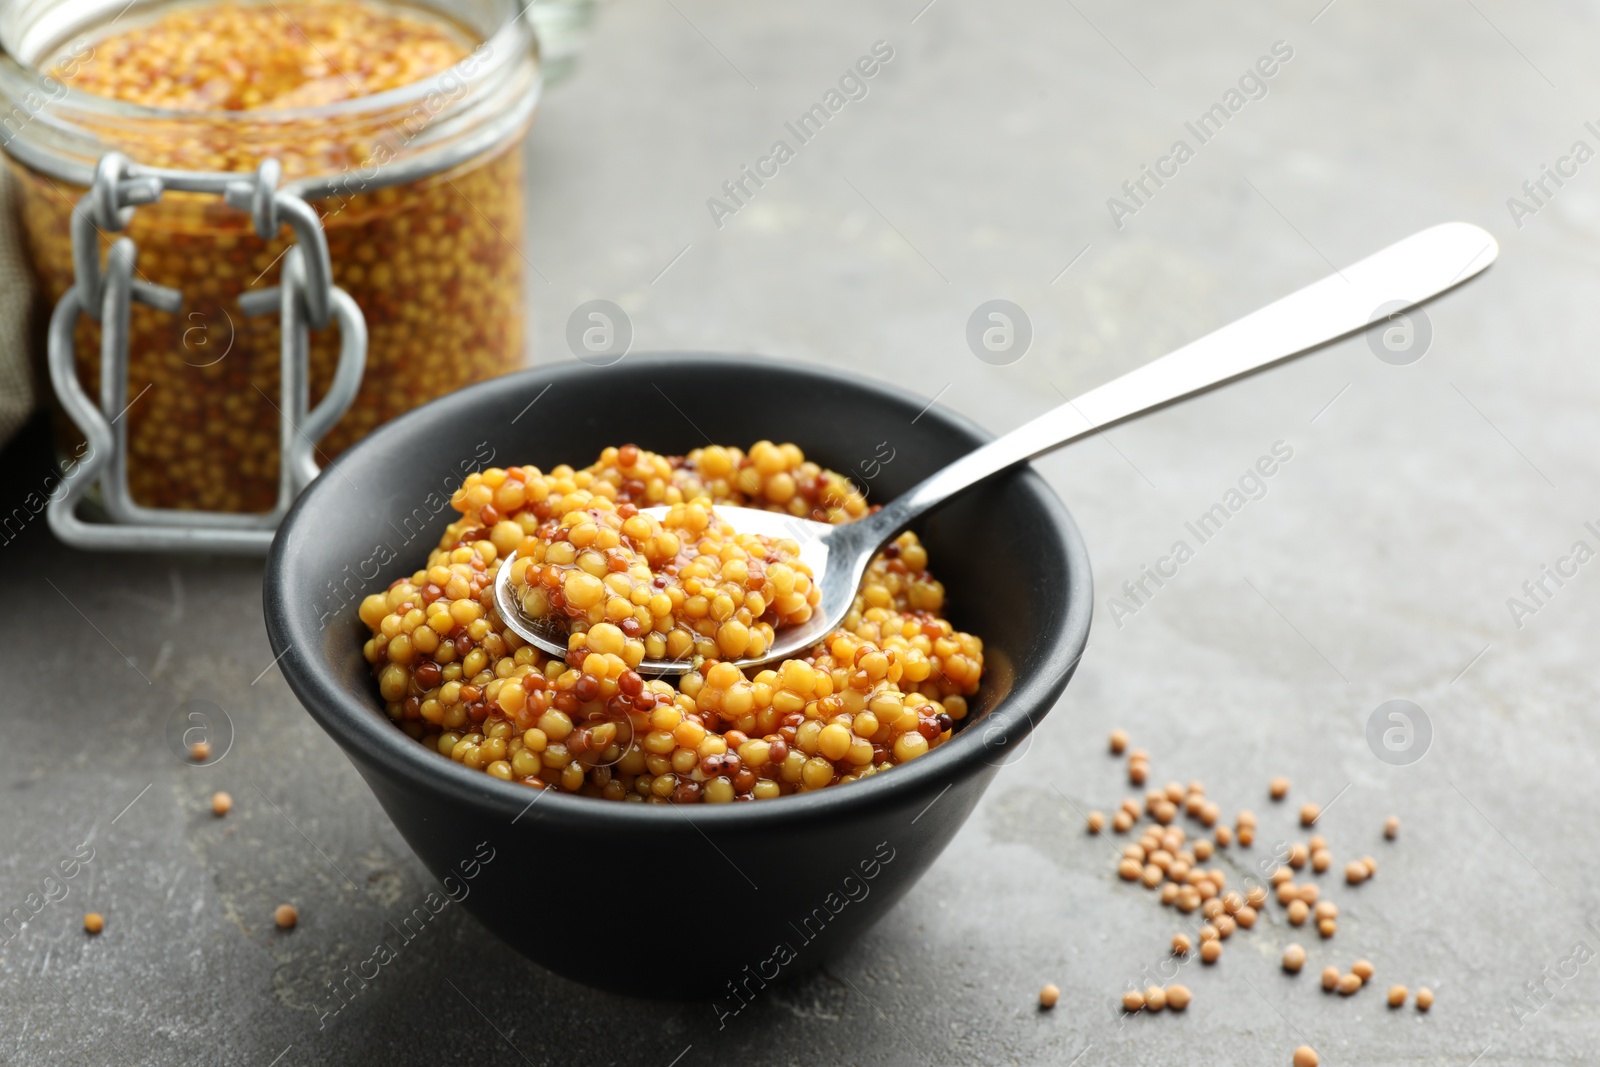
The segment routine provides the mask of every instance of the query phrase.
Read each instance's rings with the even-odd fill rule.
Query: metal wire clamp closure
[[[140,167],[119,152],[101,156],[90,188],[75,207],[70,224],[75,281],[56,304],[48,330],[48,368],[57,397],[86,440],[87,449],[48,506],[48,523],[62,542],[84,549],[264,554],[295,497],[321,472],[315,457],[316,443],[349,408],[359,388],[366,360],[367,334],[364,316],[350,295],[333,284],[329,248],[319,217],[306,200],[278,188],[282,170],[275,160],[264,161],[253,174],[187,172]],[[130,313],[133,301],[176,315],[183,307],[183,293],[136,278],[137,244],[129,236],[115,239],[101,267],[99,234],[124,231],[138,206],[156,203],[167,189],[220,195],[229,206],[250,213],[257,235],[270,241],[287,222],[296,240],[283,258],[279,285],[240,294],[239,307],[247,317],[278,311],[281,317],[280,462],[277,502],[268,513],[236,513],[144,507],[133,502],[128,487],[127,409]],[[337,323],[342,347],[333,381],[323,401],[309,410],[309,330]],[[73,333],[80,314],[101,322],[100,401],[97,407],[78,381]],[[78,505],[95,484],[110,522],[89,522],[79,516]]]

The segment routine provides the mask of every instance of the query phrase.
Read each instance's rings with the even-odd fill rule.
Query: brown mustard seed
[[[1214,964],[1222,954],[1222,946],[1219,940],[1210,940],[1201,942],[1200,954],[1203,964]]]
[[[1320,1060],[1316,1051],[1309,1046],[1302,1045],[1296,1048],[1293,1053],[1292,1062],[1293,1067],[1319,1067]]]
[[[1373,977],[1375,970],[1373,964],[1364,959],[1359,959],[1352,964],[1351,971],[1354,974],[1364,983],[1368,981]]]
[[[1341,975],[1336,967],[1329,965],[1323,971],[1321,975],[1321,983],[1324,990],[1331,991],[1337,988],[1341,980]]]
[[[1272,779],[1269,783],[1269,796],[1274,800],[1281,800],[1288,794],[1290,787],[1290,779],[1280,776]]]
[[[1239,926],[1247,929],[1253,927],[1257,918],[1257,912],[1255,908],[1249,905],[1244,905],[1234,917]]]
[[[1397,838],[1400,828],[1400,820],[1398,816],[1391,815],[1384,821],[1383,831],[1385,838],[1391,840]]]
[[[1331,851],[1324,849],[1315,849],[1311,855],[1311,867],[1317,873],[1324,873],[1329,869],[1332,863]]]
[[[1367,867],[1359,861],[1351,861],[1345,868],[1346,882],[1351,885],[1358,885],[1368,877]]]
[[[203,762],[210,758],[211,750],[211,746],[209,742],[199,741],[190,745],[189,754],[192,761],[197,762]]]
[[[1119,755],[1124,753],[1129,742],[1129,734],[1123,729],[1114,729],[1109,735],[1109,749],[1112,754]]]
[[[1299,816],[1301,824],[1308,827],[1314,825],[1320,815],[1321,811],[1320,807],[1314,803],[1306,803],[1300,810]]]
[[[1309,914],[1309,907],[1303,900],[1295,899],[1289,903],[1287,910],[1287,918],[1290,924],[1300,926],[1305,922]]]
[[[1361,989],[1364,984],[1359,976],[1351,972],[1342,976],[1339,980],[1336,989],[1342,995],[1349,996]]]
[[[1146,1009],[1153,1012],[1164,1010],[1167,1000],[1165,988],[1157,986],[1150,986],[1145,991],[1144,995]]]
[[[211,801],[211,808],[215,816],[224,816],[231,811],[233,803],[231,796],[226,792],[220,791],[213,794]]]
[[[1408,989],[1403,985],[1396,984],[1391,986],[1388,991],[1387,1000],[1389,1007],[1396,1008],[1403,1006],[1408,998]]]
[[[1282,958],[1282,967],[1286,972],[1297,973],[1303,968],[1306,958],[1306,953],[1303,947],[1296,943],[1291,943],[1285,948]]]
[[[1418,1011],[1425,1012],[1431,1008],[1434,1000],[1434,995],[1431,989],[1427,987],[1420,987],[1416,993],[1415,1004]]]
[[[104,929],[104,917],[99,913],[91,912],[84,915],[84,929],[91,934],[98,934]]]
[[[289,904],[280,904],[274,911],[274,920],[279,929],[292,929],[298,922],[298,913],[296,908]]]
[[[1049,1009],[1054,1007],[1060,998],[1060,989],[1053,983],[1048,983],[1041,990],[1039,996],[1039,1004],[1042,1009]]]
[[[1174,984],[1166,988],[1166,1000],[1168,1008],[1174,1011],[1184,1011],[1192,1001],[1192,992],[1183,984]]]
[[[1143,994],[1136,990],[1129,990],[1122,995],[1122,1007],[1126,1012],[1134,1013],[1143,1009],[1145,1005]]]
[[[1180,932],[1174,935],[1172,939],[1171,946],[1173,954],[1181,956],[1186,954],[1191,951],[1193,945],[1192,941],[1188,935]]]

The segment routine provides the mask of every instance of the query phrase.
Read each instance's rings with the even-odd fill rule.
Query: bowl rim
[[[516,821],[538,805],[540,821],[556,815],[570,825],[661,830],[683,818],[696,828],[758,829],[849,815],[858,810],[891,808],[897,798],[919,797],[943,782],[952,783],[981,769],[979,765],[1027,736],[1053,707],[1079,663],[1087,643],[1092,613],[1092,578],[1086,546],[1065,505],[1038,473],[1029,466],[1013,476],[1036,497],[1066,551],[1068,578],[1062,622],[1044,658],[1058,667],[1016,679],[1013,689],[983,715],[984,729],[958,730],[949,741],[910,763],[854,783],[764,801],[721,805],[638,804],[571,795],[554,788],[536,791],[457,764],[399,730],[375,705],[353,700],[322,664],[320,631],[307,630],[305,613],[296,611],[287,577],[295,562],[292,547],[302,519],[336,488],[326,472],[302,492],[279,527],[268,556],[263,584],[263,606],[270,645],[285,679],[299,702],[360,768],[368,762],[385,764],[391,776],[491,815]],[[333,467],[352,455],[385,448],[402,455],[407,438],[444,410],[473,407],[481,397],[603,375],[605,369],[578,364],[536,366],[472,385],[415,408],[379,427],[334,460]],[[915,394],[867,377],[801,361],[689,351],[635,353],[634,359],[669,360],[680,367],[782,369],[871,393],[891,408],[916,404]],[[993,436],[960,413],[931,406],[924,412],[980,443]]]

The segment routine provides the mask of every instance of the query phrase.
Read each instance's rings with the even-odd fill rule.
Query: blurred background
[[[1294,1045],[1314,1043],[1328,1063],[1573,1064],[1600,1043],[1600,972],[1574,946],[1600,946],[1591,858],[1600,750],[1593,651],[1600,582],[1588,569],[1526,591],[1581,541],[1600,551],[1593,292],[1600,273],[1600,125],[1592,51],[1600,16],[1591,4],[1463,0],[1113,4],[1109,0],[726,3],[719,0],[611,0],[600,5],[536,3],[552,76],[524,151],[527,350],[534,365],[594,357],[571,339],[593,300],[610,301],[631,336],[630,361],[664,349],[739,352],[816,363],[895,383],[999,433],[1427,225],[1461,218],[1495,234],[1500,261],[1388,334],[1378,330],[1040,460],[1086,536],[1096,579],[1096,631],[1069,691],[926,879],[850,953],[720,1025],[708,1006],[633,1002],[575,987],[524,962],[455,908],[337,1017],[324,1018],[328,988],[431,883],[354,773],[270,669],[255,560],[83,554],[61,547],[41,520],[6,534],[0,552],[5,687],[0,777],[15,816],[0,825],[0,885],[9,908],[82,840],[96,851],[73,895],[0,945],[0,1060],[31,1063],[226,1062],[714,1063],[1024,1063],[1287,1062]],[[1285,982],[1276,963],[1288,930],[1265,929],[1213,971],[1185,976],[1197,999],[1183,1017],[1119,1018],[1115,997],[1164,955],[1170,925],[1148,897],[1117,882],[1113,843],[1083,834],[1083,814],[1135,792],[1103,747],[1114,726],[1151,753],[1154,780],[1202,778],[1222,805],[1258,810],[1266,842],[1288,836],[1294,819],[1264,795],[1273,774],[1328,808],[1326,834],[1374,851],[1385,815],[1401,815],[1404,835],[1340,919],[1340,948],[1375,961],[1381,980],[1432,985],[1440,1000],[1426,1017]],[[1125,590],[1274,449],[1291,458],[1154,596]],[[227,710],[231,756],[190,768],[165,741],[174,711],[197,699]],[[37,415],[7,447],[0,471],[7,511],[51,471],[49,429]],[[1368,740],[1374,710],[1398,698],[1420,710],[1427,740],[1400,759]],[[994,299],[1019,308],[1031,341],[1001,353],[970,342],[969,322]],[[703,934],[643,928],[618,959],[662,972]],[[879,69],[804,142],[789,129],[868,55]],[[297,937],[275,940],[260,918],[289,896],[303,903]],[[101,939],[86,943],[77,917],[91,905],[120,917]],[[217,787],[248,801],[222,826],[202,806]],[[737,187],[781,139],[794,150],[773,176]],[[701,873],[692,862],[664,882],[667,899]],[[1064,991],[1054,1012],[1035,1007],[1045,981]],[[582,915],[581,877],[558,903]],[[1193,130],[1220,103],[1227,123]]]

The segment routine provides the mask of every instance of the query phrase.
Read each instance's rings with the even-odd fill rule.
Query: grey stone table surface
[[[627,1000],[571,985],[526,962],[451,907],[338,1012],[330,987],[434,887],[359,779],[271,669],[255,561],[74,554],[37,521],[1,547],[0,908],[56,897],[0,945],[0,1063],[180,1063],[769,1064],[1284,1063],[1306,1042],[1330,1065],[1586,1063],[1600,1044],[1595,630],[1600,621],[1597,312],[1600,182],[1595,5],[1481,0],[1146,3],[943,0],[788,4],[637,0],[606,5],[579,73],[550,93],[527,148],[533,202],[526,237],[534,362],[567,361],[566,319],[583,300],[613,299],[631,318],[635,348],[762,352],[890,380],[1000,431],[1427,224],[1461,218],[1489,228],[1502,245],[1494,268],[1383,343],[1359,337],[1040,461],[1086,533],[1097,583],[1096,628],[1076,681],[940,860],[890,916],[827,968],[719,1023],[710,1005]],[[1291,834],[1295,801],[1330,804],[1321,826],[1338,856],[1376,855],[1378,878],[1357,890],[1329,884],[1343,911],[1331,943],[1290,929],[1276,905],[1212,967],[1182,967],[1195,1001],[1184,1015],[1120,1018],[1115,998],[1159,972],[1176,917],[1116,877],[1114,841],[1085,834],[1082,813],[1133,793],[1104,743],[1115,725],[1151,752],[1154,780],[1202,778],[1225,809],[1257,809],[1262,840],[1222,861],[1235,880]],[[235,735],[227,757],[206,769],[182,765],[165,741],[172,719],[193,699],[225,708]],[[976,358],[965,337],[973,309],[999,297],[1025,309],[1034,335],[1024,356],[1002,367]],[[1414,701],[1432,727],[1420,761],[1381,760],[1366,738],[1369,717],[1389,699]],[[6,452],[6,512],[49,473],[37,430]],[[658,970],[664,989],[693,940],[642,930],[623,966]],[[1371,958],[1379,985],[1347,1000],[1319,992],[1317,970]],[[1388,982],[1437,989],[1431,1014],[1383,1007]],[[1203,544],[1184,524],[1229,501],[1239,506]],[[1289,939],[1307,943],[1313,964],[1296,979],[1276,966]],[[892,55],[860,83],[840,78],[876,45]],[[820,102],[828,122],[802,143],[787,127]],[[300,905],[300,927],[281,935],[270,914],[285,899]],[[540,920],[584,911],[578,894],[542,902]],[[1294,778],[1290,804],[1271,805],[1264,784],[1276,773]],[[1290,457],[1259,483],[1245,475],[1276,447]],[[205,805],[216,788],[237,798],[221,821]],[[1034,1007],[1044,982],[1063,990],[1053,1012]],[[771,176],[728,197],[747,165]],[[87,910],[109,916],[97,939],[80,929]],[[1391,812],[1405,820],[1398,842],[1378,833]],[[1184,540],[1193,558],[1160,564]]]

